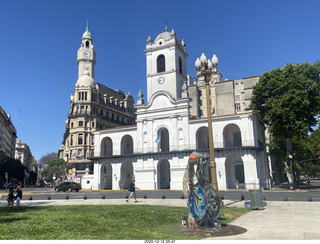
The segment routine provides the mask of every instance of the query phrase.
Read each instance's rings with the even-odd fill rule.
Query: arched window
[[[179,73],[182,74],[182,61],[180,56],[179,59]]]
[[[121,155],[128,155],[133,154],[133,138],[129,135],[125,135],[121,140]]]
[[[238,147],[242,147],[241,131],[238,125],[234,124],[229,124],[224,128],[223,132],[224,142],[224,147],[227,148]]]
[[[86,41],[86,47],[89,48],[89,41]]]
[[[101,154],[102,158],[104,156],[111,156],[113,153],[113,143],[111,139],[112,138],[107,137],[103,139],[101,143]]]
[[[196,135],[196,145],[197,149],[209,149],[209,139],[208,128],[206,127],[201,127],[197,130]]]
[[[158,132],[158,136],[156,140],[156,142],[158,146],[158,150],[162,152],[168,152],[170,151],[169,138],[169,131],[165,128],[161,128]]]
[[[163,56],[162,54],[158,56],[157,61],[157,70],[158,74],[160,72],[164,72],[165,70],[165,59],[164,54]]]

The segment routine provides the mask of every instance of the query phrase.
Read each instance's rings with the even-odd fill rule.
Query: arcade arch
[[[159,161],[157,167],[157,181],[158,189],[170,189],[171,176],[170,171],[170,164],[168,160],[167,159],[163,159]]]
[[[121,168],[121,174],[120,181],[121,189],[128,189],[128,188],[130,184],[134,178],[133,169],[133,165],[131,161],[126,161],[122,163]]]
[[[227,189],[232,189],[236,188],[235,185],[237,179],[241,188],[245,187],[245,177],[244,164],[240,155],[234,153],[230,155],[226,158],[225,165],[226,179],[226,183]]]
[[[101,189],[112,189],[112,167],[110,163],[105,163],[101,168]]]

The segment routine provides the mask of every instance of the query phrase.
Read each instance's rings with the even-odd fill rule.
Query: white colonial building
[[[136,107],[136,124],[111,128],[94,132],[94,165],[93,174],[82,175],[82,189],[118,189],[120,180],[122,188],[126,188],[134,177],[140,189],[170,189],[181,190],[183,178],[189,155],[195,150],[208,153],[208,133],[207,122],[206,105],[203,79],[191,81],[187,73],[187,55],[184,40],[179,40],[173,30],[169,32],[167,28],[153,41],[149,35],[146,46],[147,84],[147,102],[144,104],[143,95],[139,92]],[[214,112],[212,120],[216,165],[219,190],[235,188],[236,178],[244,189],[270,188],[271,177],[265,142],[265,128],[258,114],[249,109],[252,86],[258,82],[259,77],[248,77],[241,80],[222,80],[222,75],[218,73],[213,75],[210,85],[210,92],[211,105]]]

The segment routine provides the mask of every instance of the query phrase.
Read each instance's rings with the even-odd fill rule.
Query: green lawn
[[[52,206],[30,207],[15,207],[11,208],[7,207],[0,208],[0,239],[5,240],[65,240],[69,239],[74,240],[127,240],[131,239],[136,240],[151,240],[169,239],[173,240],[192,239],[198,239],[202,237],[198,236],[188,236],[184,234],[180,227],[182,217],[188,215],[187,208],[179,207],[152,206],[146,205],[94,205],[82,206]],[[226,224],[243,213],[250,211],[248,209],[232,208],[222,208],[220,212],[220,219],[223,224]]]

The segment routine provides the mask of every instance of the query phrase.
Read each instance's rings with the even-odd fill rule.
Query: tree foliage
[[[26,167],[22,165],[22,163],[20,161],[13,158],[7,156],[4,152],[0,150],[0,173],[1,171],[0,179],[0,183],[3,182],[5,182],[5,172],[8,172],[9,180],[9,182],[17,181],[18,182],[23,182],[25,177]]]
[[[271,155],[276,161],[276,170],[283,169],[283,164],[287,158],[286,138],[290,138],[292,142],[292,149],[291,154],[294,156],[295,168],[298,174],[304,172],[307,165],[301,162],[312,155],[316,154],[313,148],[317,139],[313,134],[318,122],[316,118],[320,111],[320,62],[318,61],[312,64],[306,62],[299,64],[287,64],[282,68],[277,68],[263,74],[254,89],[251,104],[252,108],[260,112],[261,117],[267,126],[270,136],[270,141],[269,146]],[[319,145],[317,151],[320,154]]]
[[[47,166],[48,165],[50,161],[56,159],[58,154],[53,152],[52,153],[48,153],[42,156],[38,161],[38,167],[41,169]]]
[[[65,176],[64,175],[65,167],[65,161],[62,159],[58,159],[58,154],[54,152],[53,152],[43,155],[38,161],[38,165],[40,173],[40,180],[44,179],[46,181],[51,182],[52,180],[53,174],[56,174],[56,178]]]
[[[277,68],[263,74],[260,79],[258,84],[254,87],[251,105],[254,109],[259,111],[262,118],[268,127],[271,134],[276,136],[280,136],[284,138],[288,138],[297,135],[305,135],[314,129],[312,129],[317,123],[315,116],[320,112],[320,80],[319,76],[320,70],[320,62],[318,61],[311,65],[306,62],[299,64],[286,64],[284,68]]]
[[[53,159],[48,163],[46,167],[44,167],[42,173],[43,177],[45,177],[46,181],[51,181],[52,179],[53,174],[56,174],[56,177],[59,178],[63,178],[65,170],[65,161],[62,159]]]

